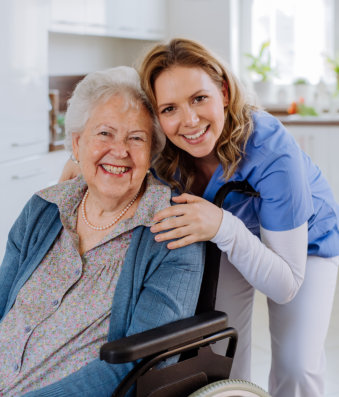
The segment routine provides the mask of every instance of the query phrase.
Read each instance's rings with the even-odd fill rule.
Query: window
[[[306,78],[311,84],[316,84],[321,80],[331,84],[335,78],[326,60],[326,56],[334,56],[334,0],[253,0],[250,2],[246,2],[247,8],[246,12],[250,12],[250,31],[246,35],[250,41],[250,52],[254,54],[258,53],[260,47],[263,42],[270,40],[270,49],[272,64],[277,70],[276,84],[290,84],[298,78]]]

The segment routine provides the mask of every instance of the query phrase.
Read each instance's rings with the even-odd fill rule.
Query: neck
[[[142,195],[145,188],[142,185],[138,191],[133,191],[129,192],[122,197],[117,198],[100,196],[97,195],[96,192],[91,189],[88,190],[88,195],[86,201],[86,212],[89,218],[97,221],[100,223],[104,223],[105,219],[110,220],[123,210],[135,197],[138,193],[138,198],[134,201],[133,208],[136,208],[139,201]],[[128,211],[129,216],[132,212]]]
[[[137,192],[127,195],[120,199],[108,198],[106,199],[102,197],[98,197],[89,189],[86,204],[86,208],[87,212],[93,216],[100,217],[108,217],[117,212],[123,209],[133,198]]]
[[[197,171],[195,177],[194,182],[191,189],[193,193],[199,196],[202,196],[210,180],[218,166],[219,162],[215,156],[211,158],[200,158],[195,159],[195,165]]]
[[[199,178],[199,175],[203,175],[204,179],[210,180],[220,163],[217,157],[213,154],[202,158],[195,158],[195,160],[194,160],[196,168],[198,172],[197,178]]]

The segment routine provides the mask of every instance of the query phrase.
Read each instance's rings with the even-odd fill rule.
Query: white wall
[[[230,17],[232,0],[169,0],[169,37],[183,37],[197,40],[224,58],[227,62],[231,63],[231,32],[232,24],[230,24]]]

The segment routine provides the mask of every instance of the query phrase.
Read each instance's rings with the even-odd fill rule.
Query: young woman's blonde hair
[[[244,150],[248,139],[253,129],[251,113],[255,110],[255,106],[248,103],[243,92],[240,84],[229,68],[210,51],[197,42],[188,39],[176,38],[167,43],[161,43],[152,48],[144,58],[139,68],[141,84],[157,114],[157,107],[154,86],[155,81],[162,72],[174,66],[180,66],[202,68],[221,89],[226,82],[229,103],[225,110],[225,121],[223,130],[216,144],[215,153],[223,167],[225,180],[227,180],[232,176],[245,153]],[[166,139],[165,149],[159,154],[154,163],[155,169],[160,178],[166,181],[172,186],[180,191],[190,191],[193,183],[196,171],[193,157]]]

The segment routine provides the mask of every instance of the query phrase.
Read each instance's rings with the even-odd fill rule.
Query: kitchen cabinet
[[[64,165],[69,156],[65,151],[57,151],[42,155],[27,157],[20,160],[13,161],[0,164],[0,184],[3,194],[0,195],[1,221],[0,224],[0,265],[3,256],[9,230],[20,213],[25,204],[34,193],[46,187],[57,183]]]
[[[1,3],[0,14],[0,32],[2,39],[0,43],[1,60],[0,67],[0,138],[1,142],[0,149],[0,163],[32,155],[46,152],[48,148],[48,112],[49,108],[48,97],[47,54],[48,25],[46,19],[48,15],[47,3],[42,0],[7,0]]]
[[[46,171],[42,163],[34,159],[47,154],[49,137],[49,118],[47,55],[48,27],[48,3],[44,0],[6,0],[1,2],[0,11],[0,51],[1,55],[0,70],[0,142],[0,184],[1,188],[0,203],[1,212],[0,219],[0,257],[2,257],[9,229],[24,203],[32,192],[47,182]]]
[[[166,7],[166,0],[116,0],[109,14],[114,16],[112,19],[113,23],[110,27],[112,34],[120,37],[124,37],[144,39],[151,39],[155,40],[164,38],[167,32]],[[114,2],[110,2],[111,6]]]
[[[57,32],[83,34],[105,34],[108,27],[106,9],[106,0],[50,0],[50,30]]]
[[[331,187],[337,201],[339,202],[339,179],[338,175],[339,163],[338,151],[339,145],[339,124],[335,125],[326,124],[301,125],[292,125],[286,125],[288,130],[294,137],[301,147],[310,157],[315,164],[320,168]]]
[[[96,35],[125,38],[155,40],[164,38],[167,31],[167,14],[166,12],[167,0],[63,0],[50,0],[50,32]]]
[[[143,14],[143,18],[140,20],[141,30],[145,36],[145,38],[154,39],[161,39],[165,38],[167,34],[168,27],[167,14],[168,16],[167,4],[165,0],[145,0],[138,2],[138,11]]]

